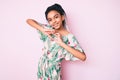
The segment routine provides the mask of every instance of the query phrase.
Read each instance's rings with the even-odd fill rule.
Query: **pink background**
[[[87,56],[87,60],[84,62],[79,61],[77,62],[64,62],[63,65],[63,74],[64,80],[120,80],[120,26],[120,0],[58,0],[5,0],[0,0],[0,80],[37,80],[37,75],[36,77],[37,69],[37,65],[39,58],[41,54],[41,49],[43,45],[39,38],[36,30],[31,27],[27,24],[26,23],[26,19],[28,18],[32,18],[42,23],[46,23],[44,13],[47,7],[48,6],[57,3],[61,4],[64,8],[68,16],[69,26],[71,31],[72,31],[79,41]]]

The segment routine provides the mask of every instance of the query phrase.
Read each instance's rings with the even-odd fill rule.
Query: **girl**
[[[27,19],[27,23],[31,26],[37,29],[40,35],[40,39],[44,42],[44,48],[42,49],[43,53],[43,54],[40,59],[38,65],[38,71],[37,75],[39,80],[62,80],[61,73],[61,64],[62,60],[73,60],[71,61],[80,60],[85,61],[86,60],[86,56],[83,50],[80,46],[79,43],[73,34],[68,31],[67,32],[65,21],[65,12],[61,6],[62,5],[56,4],[53,5],[48,7],[45,13],[46,18],[49,24],[50,25],[41,24],[36,21],[32,19]]]

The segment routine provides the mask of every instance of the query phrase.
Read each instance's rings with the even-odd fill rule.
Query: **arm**
[[[58,33],[55,34],[56,38],[55,41],[62,47],[72,54],[76,57],[83,61],[87,60],[86,59],[86,56],[84,52],[80,52],[80,51],[76,49],[71,47],[63,42],[61,38],[61,35]]]
[[[69,46],[62,42],[61,42],[60,46],[62,47],[72,54],[76,57],[83,61],[87,60],[86,59],[86,57],[85,53],[81,52],[80,51],[73,48]]]
[[[38,22],[32,19],[27,19],[26,22],[31,26],[34,28],[39,30],[45,34],[48,35],[49,38],[51,38],[50,34],[56,33],[55,32],[55,31],[50,29],[46,29],[40,25],[39,26]]]
[[[44,31],[43,27],[38,24],[38,22],[32,19],[27,19],[26,21],[28,24],[36,29],[40,30],[41,32],[45,32]]]

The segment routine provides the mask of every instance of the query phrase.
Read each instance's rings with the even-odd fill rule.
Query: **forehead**
[[[48,13],[47,18],[51,18],[55,16],[56,15],[60,15],[59,12],[56,11],[56,10],[52,10]]]

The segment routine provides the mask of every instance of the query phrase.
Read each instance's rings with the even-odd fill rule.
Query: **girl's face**
[[[62,26],[63,28],[63,24],[62,23],[64,19],[64,16],[63,15],[59,15],[61,14],[57,12],[58,11],[53,10],[49,12],[47,16],[48,23],[55,29],[57,30],[61,28]]]

